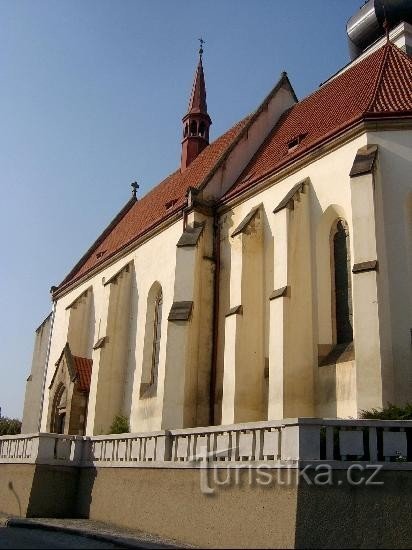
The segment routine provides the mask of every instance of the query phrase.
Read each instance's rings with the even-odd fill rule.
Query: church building
[[[299,101],[285,72],[257,109],[211,143],[209,137],[212,120],[207,100],[202,46],[187,110],[182,120],[180,167],[140,199],[134,184],[131,198],[59,285],[51,288],[53,311],[37,331],[32,373],[27,383],[23,432],[51,432],[94,435],[107,434],[116,416],[127,417],[131,433],[299,417],[358,418],[362,409],[412,402],[412,15],[410,7],[405,17],[392,20],[388,12],[385,31],[380,20],[377,35],[365,31],[361,42],[353,37],[353,60],[310,95]]]

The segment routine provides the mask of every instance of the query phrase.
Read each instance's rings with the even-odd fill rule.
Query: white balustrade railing
[[[249,423],[226,426],[215,426],[204,428],[195,428],[174,430],[170,431],[170,443],[171,453],[170,460],[174,462],[200,462],[204,461],[211,462],[221,461],[228,462],[252,462],[266,460],[273,460],[277,461],[282,459],[282,440],[284,428],[283,422],[267,422]]]
[[[41,433],[25,435],[0,437],[0,463],[28,463],[82,466],[127,466],[196,467],[210,463],[219,464],[247,463],[294,464],[327,462],[342,465],[360,461],[378,463],[412,465],[412,421],[389,421],[301,418],[274,421],[160,431],[156,432],[85,437]]]
[[[60,465],[80,465],[82,457],[82,453],[84,441],[84,437],[55,434],[41,433],[35,434],[25,434],[14,436],[6,436],[0,437],[0,463],[30,463]]]
[[[0,462],[10,461],[17,462],[28,462],[32,460],[35,453],[34,451],[36,435],[32,435],[5,436],[0,437]]]
[[[96,436],[89,438],[85,438],[86,449],[83,456],[83,462],[101,465],[117,463],[122,464],[128,464],[158,462],[162,462],[168,459],[165,446],[167,438],[166,432],[153,432],[138,434],[127,434],[103,436]]]

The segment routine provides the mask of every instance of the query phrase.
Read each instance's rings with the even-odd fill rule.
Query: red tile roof
[[[78,279],[100,263],[143,235],[162,221],[179,211],[186,203],[186,195],[189,187],[198,187],[217,164],[219,160],[240,133],[250,118],[246,117],[203,150],[184,172],[178,170],[169,176],[138,201],[129,201],[121,212],[108,227],[103,234],[92,246],[59,286],[60,288]]]
[[[77,356],[72,356],[75,369],[76,369],[79,388],[82,391],[89,392],[90,388],[91,381],[92,367],[92,360],[90,359]]]
[[[225,198],[232,197],[239,194],[254,183],[307,153],[337,134],[363,119],[390,116],[412,116],[412,60],[393,44],[389,43],[325,84],[318,90],[295,105],[283,115],[275,127],[234,185],[228,192]],[[288,151],[288,144],[300,135],[300,143],[292,151]]]
[[[389,43],[326,83],[318,90],[292,107],[284,114],[237,181],[228,192],[225,198],[237,195],[262,178],[292,162],[363,119],[389,116],[412,116],[412,60],[395,46]],[[183,208],[189,187],[199,187],[243,130],[252,117],[247,117],[205,148],[183,173],[179,170],[169,176],[137,202],[131,199],[58,287],[58,291],[69,285]],[[299,137],[299,144],[292,151],[288,151],[288,144]]]

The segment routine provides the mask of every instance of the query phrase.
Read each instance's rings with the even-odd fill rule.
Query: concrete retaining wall
[[[213,473],[209,473],[208,483],[198,470],[187,468],[73,468],[19,464],[0,464],[0,513],[33,517],[81,516],[133,529],[138,529],[162,536],[205,547],[339,548],[363,547],[367,548],[388,547],[407,548],[412,546],[412,503],[410,497],[412,489],[412,472],[400,469],[380,472],[376,480],[384,483],[378,486],[352,485],[347,482],[347,470],[332,470],[332,484],[322,486],[311,484],[317,472],[308,473],[309,483],[303,478],[296,482],[297,470],[242,470],[221,468],[218,472],[218,485]],[[214,494],[204,494],[200,488],[210,487]],[[273,476],[267,487],[261,484],[268,481],[268,475]]]
[[[27,464],[0,464],[0,512],[9,515],[24,517],[75,517],[77,513],[76,507],[79,473],[78,468]]]
[[[220,469],[218,478],[223,482],[229,475],[230,483],[218,486],[209,480],[209,486],[216,491],[211,495],[201,494],[200,471],[188,469],[165,469],[101,468],[99,469],[83,469],[81,474],[79,512],[95,520],[108,521],[126,527],[139,529],[204,547],[339,548],[382,548],[389,547],[408,548],[412,546],[412,503],[410,497],[412,486],[412,471],[381,471],[375,480],[384,482],[380,486],[349,485],[346,470],[333,470],[332,485],[310,485],[302,478],[296,483],[296,470],[268,470],[274,481],[266,487],[259,484],[267,479],[255,470],[243,471],[238,483],[236,470]],[[308,477],[313,481],[316,473],[312,472]],[[369,478],[372,472],[368,471],[365,478]],[[356,482],[360,476],[353,475]]]

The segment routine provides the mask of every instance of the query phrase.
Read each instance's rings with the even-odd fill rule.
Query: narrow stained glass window
[[[155,306],[155,310],[153,332],[153,340],[152,361],[151,378],[150,385],[157,385],[158,370],[160,349],[161,333],[162,309],[162,294],[160,293],[156,299]]]
[[[353,338],[353,322],[352,303],[351,280],[351,263],[350,258],[349,235],[346,225],[343,220],[339,220],[336,226],[336,230],[333,239],[334,280],[334,296],[335,314],[336,344],[343,344],[352,342]]]

